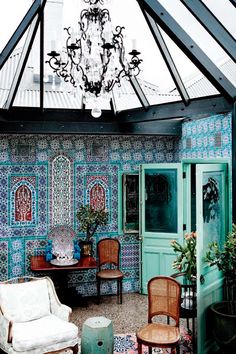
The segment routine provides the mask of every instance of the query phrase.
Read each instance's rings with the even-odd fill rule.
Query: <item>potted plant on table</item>
[[[236,335],[235,337],[236,329],[236,225],[233,224],[231,233],[229,233],[223,246],[221,246],[216,242],[212,242],[209,247],[204,260],[211,266],[217,265],[219,271],[222,271],[224,276],[224,296],[223,300],[215,303],[210,306],[210,312],[212,316],[213,333],[216,341],[219,346],[224,353],[232,353],[236,351]]]
[[[196,232],[192,232],[190,233],[186,233],[185,236],[185,241],[183,245],[178,242],[174,239],[171,243],[175,253],[179,253],[175,261],[173,263],[171,268],[176,269],[180,272],[184,272],[186,274],[186,278],[190,281],[195,281],[196,279]]]
[[[81,250],[81,256],[91,256],[92,254],[93,237],[99,226],[103,226],[107,224],[108,222],[108,214],[107,210],[103,209],[99,209],[99,210],[94,209],[88,204],[86,205],[81,205],[76,215],[79,221],[80,225],[79,230],[85,232],[86,234],[86,239],[82,241],[79,242],[79,243]]]

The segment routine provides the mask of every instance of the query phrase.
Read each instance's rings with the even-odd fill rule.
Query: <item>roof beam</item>
[[[161,33],[158,27],[158,26],[150,15],[145,11],[143,11],[144,16],[148,24],[150,29],[162,55],[165,62],[169,70],[173,80],[180,95],[183,101],[186,106],[189,104],[190,99],[182,80],[177,69],[169,51],[167,46]]]
[[[21,55],[16,71],[15,75],[13,79],[9,93],[6,101],[4,105],[4,109],[9,109],[12,105],[14,101],[20,82],[29,56],[37,31],[41,17],[42,14],[47,0],[43,0],[39,2],[43,4],[40,6],[40,10],[33,19],[28,32],[27,36]]]
[[[234,38],[222,24],[209,9],[201,0],[180,0],[185,6],[194,16],[217,42],[225,51],[231,58],[236,63],[236,42]]]
[[[236,6],[236,0],[229,0],[232,4],[235,8]]]
[[[96,120],[98,126],[106,123],[117,124],[133,123],[134,125],[140,123],[159,123],[164,120],[168,121],[178,118],[183,119],[188,118],[195,119],[199,119],[199,117],[231,112],[233,105],[228,102],[224,97],[218,95],[205,98],[200,98],[192,99],[188,107],[186,107],[182,101],[168,103],[150,106],[148,113],[141,108],[132,109],[125,111],[117,112],[115,117],[113,112],[109,110],[102,110],[102,116]],[[53,124],[59,124],[63,126],[64,122],[71,123],[83,123],[92,124],[96,121],[91,115],[91,110],[85,110],[61,109],[45,108],[42,113],[39,108],[14,107],[9,110],[0,109],[0,123],[3,122],[11,124],[17,122],[19,123],[19,117],[24,117],[24,122],[31,124],[41,121],[47,121]]]
[[[38,13],[39,9],[41,6],[41,0],[35,0],[28,11],[23,19],[12,36],[3,50],[0,56],[0,70],[1,70],[3,66],[8,59],[14,49],[24,34],[27,29],[34,18]]]
[[[4,120],[0,111],[0,129],[1,133],[12,134],[59,134],[57,133],[66,134],[91,134],[102,135],[106,134],[113,135],[156,135],[181,136],[181,121],[168,121],[144,123],[120,123],[118,120],[110,122],[103,122],[94,120],[89,122],[51,121],[45,119],[45,114],[47,117],[47,112],[45,111],[37,118],[41,117],[41,120],[29,121],[24,120],[12,121]]]
[[[199,117],[208,116],[223,113],[227,113],[232,111],[232,105],[224,97],[220,96],[212,96],[210,97],[191,99],[190,105],[186,107],[181,101],[177,102],[172,102],[156,105],[151,106],[148,112],[144,112],[144,111],[140,109],[136,109],[119,112],[117,118],[121,122],[123,121],[136,123],[141,122],[152,122],[180,118],[184,118],[199,119]]]
[[[139,100],[143,107],[146,111],[149,109],[150,105],[139,83],[136,77],[131,77],[129,80]]]
[[[158,0],[137,0],[142,9],[146,10],[154,20],[169,36],[189,58],[202,72],[210,81],[223,96],[231,102],[234,102],[236,99],[236,88],[225,76],[203,51],[182,28],[177,22],[166,10],[159,2]]]

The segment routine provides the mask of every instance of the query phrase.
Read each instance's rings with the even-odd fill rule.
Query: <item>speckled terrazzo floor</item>
[[[134,332],[141,326],[146,323],[147,319],[147,296],[136,293],[130,294],[123,294],[123,304],[117,304],[117,296],[102,296],[101,301],[99,305],[96,304],[96,298],[88,298],[88,307],[74,307],[72,314],[72,320],[79,328],[79,335],[81,334],[82,326],[85,320],[90,317],[99,316],[104,316],[110,319],[113,323],[114,333],[121,333]]]
[[[135,333],[137,329],[141,327],[147,323],[147,301],[148,299],[146,295],[141,295],[137,293],[132,293],[128,294],[123,294],[123,301],[122,305],[117,304],[117,296],[102,296],[101,301],[99,305],[96,304],[96,298],[88,298],[88,307],[74,307],[72,314],[72,321],[78,326],[79,330],[79,337],[81,334],[82,326],[85,320],[90,317],[99,316],[104,316],[112,320],[115,334],[128,333]],[[185,326],[185,321],[181,319],[181,326]]]

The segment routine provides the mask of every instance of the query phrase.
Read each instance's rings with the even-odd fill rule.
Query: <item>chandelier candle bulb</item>
[[[137,50],[137,43],[136,39],[132,39],[132,50]]]
[[[56,51],[56,41],[55,40],[51,40],[51,51]]]

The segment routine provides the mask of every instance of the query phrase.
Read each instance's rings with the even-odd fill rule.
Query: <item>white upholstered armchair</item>
[[[39,278],[27,277],[22,278],[16,278],[0,283],[0,349],[6,353],[29,354],[39,354],[55,352],[59,352],[67,348],[72,350],[74,354],[78,354],[78,330],[77,326],[69,322],[72,310],[68,306],[61,304],[57,296],[52,280],[48,277]]]

